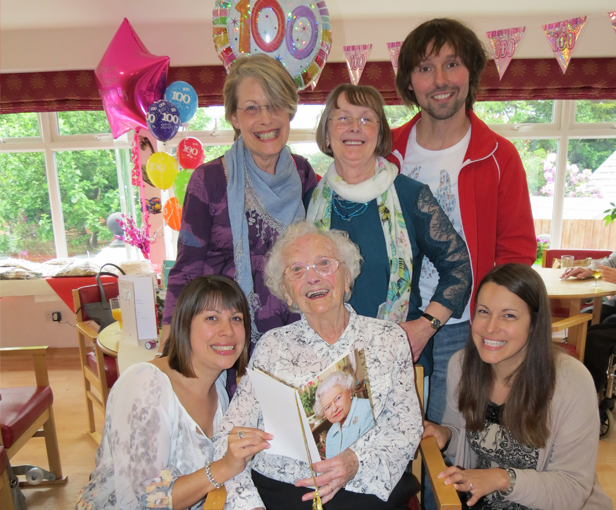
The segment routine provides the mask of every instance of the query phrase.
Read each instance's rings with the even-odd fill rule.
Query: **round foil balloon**
[[[205,152],[202,144],[197,138],[188,137],[179,142],[177,149],[177,157],[180,166],[185,169],[195,169],[202,164],[205,158]]]
[[[148,129],[157,140],[164,142],[173,138],[178,131],[181,124],[178,110],[171,102],[164,100],[159,100],[154,103],[148,108],[146,120]]]
[[[190,121],[197,111],[198,103],[198,98],[195,89],[189,84],[183,81],[176,81],[167,87],[165,92],[164,99],[172,103],[179,111],[181,123],[184,124]]]
[[[159,152],[151,155],[148,160],[146,166],[146,172],[153,185],[162,190],[169,189],[173,184],[178,172],[178,166],[176,161],[170,154],[163,152]]]
[[[152,55],[146,48],[128,21],[126,18],[116,33],[95,70],[96,81],[104,109],[108,119],[113,137],[116,138],[130,130],[139,127],[146,128],[146,113],[149,106],[154,102],[162,98],[165,90],[169,65],[169,57]]]
[[[173,185],[174,193],[179,203],[183,206],[184,204],[185,196],[188,183],[192,174],[194,170],[185,170],[178,173],[175,180]]]
[[[324,66],[331,47],[332,37],[328,10],[324,1],[314,2],[310,0],[257,0],[253,2],[249,0],[216,0],[213,16],[213,37],[217,53],[228,72],[239,56],[260,52],[265,53],[281,61],[291,75],[299,90],[304,89],[316,80]]]
[[[182,206],[178,202],[177,198],[172,196],[165,204],[163,208],[163,217],[166,224],[172,229],[176,231],[179,231],[181,227],[182,210]]]

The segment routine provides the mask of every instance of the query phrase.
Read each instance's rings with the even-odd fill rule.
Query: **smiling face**
[[[472,327],[472,338],[480,356],[483,361],[492,365],[495,372],[499,378],[506,377],[513,373],[526,356],[526,349],[531,328],[531,316],[529,308],[523,300],[503,286],[488,282],[483,285],[478,295],[476,309]]]
[[[328,122],[328,128],[326,141],[330,146],[335,161],[337,173],[347,182],[353,184],[366,180],[374,175],[376,158],[375,153],[379,135],[379,116],[374,110],[367,106],[361,106],[350,104],[343,92],[337,99],[338,108],[332,109]],[[346,126],[335,121],[342,116],[354,118],[350,126]],[[358,119],[363,117],[377,121],[369,125],[362,125]]]
[[[279,110],[269,110],[260,107],[255,115],[243,110],[248,107],[256,107],[270,105],[270,101],[257,81],[250,77],[242,80],[237,87],[237,105],[238,109],[231,117],[231,121],[234,127],[240,130],[245,145],[252,155],[256,163],[262,170],[267,171],[274,170],[279,154],[288,140],[290,129],[290,118],[288,114]]]
[[[445,43],[438,54],[431,54],[431,47],[428,48],[427,55],[411,72],[409,89],[414,91],[418,103],[422,111],[422,119],[425,114],[436,120],[446,120],[458,115],[465,115],[465,102],[469,92],[469,71],[448,43]]]
[[[328,315],[334,317],[344,312],[344,293],[350,290],[350,277],[344,264],[340,263],[338,268],[334,273],[324,276],[318,274],[312,266],[304,278],[291,282],[284,276],[285,295],[290,306],[293,302],[306,317],[309,322],[318,316]],[[338,258],[334,243],[325,236],[317,234],[308,234],[298,238],[283,254],[283,263],[285,268],[294,263],[300,263],[311,266],[323,257]]]
[[[335,386],[323,393],[320,397],[324,415],[330,423],[339,423],[341,427],[349,413],[352,401],[351,390],[346,390],[339,386]]]
[[[206,309],[194,317],[191,323],[190,338],[192,353],[192,363],[195,370],[203,369],[208,370],[213,369],[219,371],[231,368],[239,357],[244,347],[246,334],[244,324],[244,318],[242,313],[235,310],[222,309],[219,305],[212,310]]]

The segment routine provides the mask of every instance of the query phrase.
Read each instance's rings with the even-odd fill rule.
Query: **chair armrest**
[[[584,323],[592,320],[592,314],[584,313],[586,314],[580,314],[566,318],[562,319],[552,323],[552,332],[558,332]]]
[[[202,510],[223,510],[226,501],[226,497],[227,493],[225,487],[221,487],[220,489],[215,489],[207,494],[205,502]]]
[[[10,357],[23,356],[25,355],[31,357],[33,361],[36,381],[37,386],[49,386],[49,381],[46,357],[48,346],[32,346],[30,347],[22,347],[0,348],[0,357]]]
[[[435,498],[437,504],[437,508],[443,510],[461,510],[462,506],[460,500],[454,487],[445,485],[443,480],[437,478],[437,475],[447,468],[444,462],[441,452],[434,437],[428,437],[421,440],[420,447],[422,453],[423,461]]]
[[[76,325],[77,329],[83,334],[94,340],[98,337],[99,332],[92,328],[88,323],[84,322],[77,322]]]

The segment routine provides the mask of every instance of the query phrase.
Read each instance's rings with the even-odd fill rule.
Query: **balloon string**
[[[309,450],[305,432],[302,420],[302,416],[297,399],[297,393],[295,398],[298,415],[300,422],[300,426],[308,459],[308,463],[311,475],[315,488],[315,493],[314,491],[312,510],[323,510],[323,508],[318,490],[318,486],[316,481],[316,477],[314,471],[312,467],[311,458]]]
[[[145,238],[149,240],[150,236],[149,213],[147,209],[145,193],[145,186],[142,175],[141,159],[139,139],[139,128],[136,128],[131,146],[131,159],[133,164],[132,173],[132,185],[139,186],[143,229]],[[150,260],[150,255],[149,242],[141,250],[145,258]]]

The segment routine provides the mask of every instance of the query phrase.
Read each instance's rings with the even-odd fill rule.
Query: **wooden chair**
[[[14,510],[14,503],[7,469],[8,465],[8,457],[5,449],[3,445],[0,445],[0,507],[4,510]]]
[[[97,341],[98,331],[89,323],[90,319],[83,304],[97,302],[101,300],[99,285],[92,285],[73,290],[74,307],[76,311],[76,325],[80,359],[83,374],[85,395],[88,417],[88,433],[99,445],[102,437],[101,432],[97,432],[94,416],[94,405],[98,408],[105,417],[106,404],[110,388],[119,377],[116,358],[104,354]],[[117,282],[103,284],[105,294],[108,299],[119,295]]]
[[[420,483],[421,479],[421,471],[422,463],[426,470],[434,494],[438,510],[462,510],[461,502],[454,487],[445,485],[443,480],[438,479],[437,475],[446,468],[441,452],[434,437],[422,439],[412,466],[412,473]],[[226,491],[225,487],[209,492],[202,510],[223,510],[226,499]],[[416,387],[420,403],[420,408],[423,409],[424,395],[424,368],[420,365],[415,365],[415,373]]]
[[[573,255],[575,260],[582,260],[588,258],[599,259],[607,257],[612,253],[612,250],[590,249],[548,249],[543,251],[542,267],[546,267],[550,268],[553,267],[554,261],[555,259],[559,259],[564,255]]]
[[[552,330],[553,334],[567,329],[569,330],[565,343],[561,342],[559,337],[553,340],[558,343],[570,354],[583,362],[585,351],[588,322],[592,320],[593,315],[589,313],[585,313],[565,318],[557,317],[552,317]]]
[[[5,450],[9,462],[32,437],[45,437],[45,442],[49,467],[49,471],[55,475],[55,480],[44,480],[35,487],[63,485],[68,481],[67,477],[63,477],[61,465],[53,409],[53,394],[49,384],[46,357],[47,346],[42,347],[4,348],[0,349],[0,358],[30,355],[34,363],[36,386],[7,388],[0,389],[1,398],[0,403],[0,413],[1,443]],[[20,487],[32,487],[27,482],[20,482]]]

